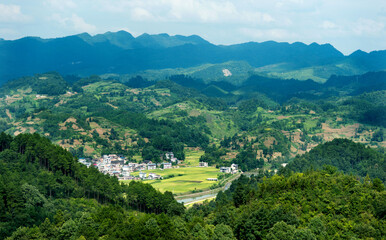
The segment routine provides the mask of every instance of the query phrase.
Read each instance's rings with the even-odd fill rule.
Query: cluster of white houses
[[[123,156],[119,156],[115,154],[111,154],[109,155],[104,155],[98,159],[93,159],[92,161],[88,161],[85,159],[79,159],[79,162],[89,167],[93,165],[95,167],[101,172],[108,175],[115,176],[120,180],[129,180],[160,179],[162,176],[152,173],[146,174],[141,171],[148,170],[154,170],[158,168],[167,169],[172,168],[172,162],[165,162],[157,164],[150,161],[145,161],[142,163],[126,163],[127,159]],[[179,162],[179,160],[174,157],[173,153],[169,153],[165,158],[171,161]],[[139,177],[131,176],[130,172],[139,172]]]
[[[233,164],[229,167],[220,167],[220,172],[227,173],[229,173],[234,174],[238,172],[238,166],[237,164]]]
[[[174,157],[174,153],[170,152],[165,154],[165,159],[171,162],[165,162],[156,164],[149,161],[145,161],[142,163],[127,163],[127,159],[123,156],[117,155],[116,154],[104,155],[100,158],[89,161],[83,158],[79,159],[79,162],[87,166],[87,167],[94,166],[101,172],[108,175],[115,176],[120,180],[150,180],[159,179],[163,178],[160,175],[153,173],[148,174],[141,171],[148,170],[154,170],[158,168],[164,169],[168,169],[172,168],[172,161],[178,164],[182,162]],[[238,172],[238,164],[233,164],[229,167],[220,167],[220,172],[234,174]],[[208,167],[208,162],[199,162],[199,167]],[[133,176],[130,174],[133,172],[139,172],[139,177]]]
[[[234,174],[238,172],[238,165],[233,163],[232,164],[230,167],[220,167],[220,172],[225,173],[229,173]],[[208,167],[208,163],[206,162],[199,162],[199,167]]]

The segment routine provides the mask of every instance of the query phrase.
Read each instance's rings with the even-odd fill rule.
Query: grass
[[[317,82],[323,83],[328,79],[318,76],[316,76],[313,68],[302,68],[304,69],[300,69],[292,71],[280,72],[273,72],[268,74],[269,76],[274,77],[278,77],[286,79],[290,79],[292,78],[300,80],[305,80],[312,79]]]
[[[185,152],[185,158],[184,163],[188,166],[197,166],[199,165],[199,161],[200,157],[204,154],[204,151],[200,150],[193,150],[187,149]]]
[[[149,180],[144,182],[150,184],[156,189],[162,192],[169,191],[174,194],[178,194],[193,191],[197,191],[209,188],[217,182],[213,181],[207,181],[206,178],[217,178],[220,173],[219,170],[213,167],[202,168],[198,167],[188,167],[184,168],[176,168],[163,170],[159,169],[153,170],[147,170],[143,172],[150,173],[155,173],[164,176],[173,174],[176,176],[168,179],[160,180]],[[132,175],[139,174],[139,171]]]
[[[127,87],[120,83],[113,83],[109,81],[102,81],[94,83],[93,83],[83,87],[84,91],[89,92],[99,93],[117,91],[124,91]]]
[[[317,122],[317,120],[309,119],[307,119],[304,123],[304,127],[308,132],[311,128],[315,128],[317,125],[318,120]]]
[[[143,160],[142,156],[140,155],[134,155],[133,158],[136,162],[142,162]]]

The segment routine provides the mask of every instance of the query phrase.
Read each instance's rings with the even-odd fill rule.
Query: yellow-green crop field
[[[204,154],[204,151],[200,150],[199,151],[193,150],[186,150],[185,154],[185,158],[184,163],[189,166],[197,166],[199,165],[199,161],[200,157]]]
[[[180,168],[175,168],[162,170],[160,169],[142,171],[148,173],[155,173],[165,177],[165,176],[174,174],[176,176],[171,178],[162,180],[145,180],[144,183],[149,183],[156,189],[162,192],[169,191],[176,194],[197,190],[204,189],[208,188],[218,182],[215,181],[209,181],[205,179],[210,178],[217,178],[220,173],[219,170],[213,167],[205,167],[207,168],[199,167],[182,167]],[[131,174],[133,175],[137,175],[140,173],[138,172]]]

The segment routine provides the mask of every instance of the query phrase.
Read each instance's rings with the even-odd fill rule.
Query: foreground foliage
[[[81,199],[94,199],[93,205],[103,204],[107,206],[128,209],[133,209],[149,213],[166,213],[174,215],[182,214],[184,207],[175,201],[173,196],[169,191],[162,194],[149,185],[138,182],[132,182],[128,185],[118,183],[117,178],[102,174],[95,168],[88,168],[78,163],[69,152],[58,146],[51,144],[49,140],[36,134],[21,134],[14,138],[1,132],[0,137],[0,226],[0,239],[12,233],[18,226],[30,226],[39,225],[47,219],[53,222],[62,205],[69,205],[68,208],[84,208],[80,205],[72,205],[72,198],[77,203]],[[65,206],[62,210],[70,210]]]
[[[229,190],[218,194],[215,201],[202,205],[195,205],[186,211],[174,199],[170,191],[163,194],[156,191],[148,184],[133,182],[128,186],[120,185],[116,179],[100,174],[94,168],[88,169],[78,164],[68,152],[36,134],[22,134],[14,138],[2,132],[0,136],[0,237],[11,239],[100,239],[184,239],[365,239],[369,238],[382,239],[386,232],[386,193],[382,182],[368,178],[361,181],[354,175],[345,175],[329,165],[318,171],[311,170],[301,173],[293,173],[289,172],[285,175],[278,175],[268,178],[264,172],[248,177],[242,176],[232,184]],[[343,152],[343,158],[348,154]]]

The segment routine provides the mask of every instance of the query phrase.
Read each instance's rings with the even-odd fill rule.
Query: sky
[[[232,1],[228,0],[0,0],[0,38],[11,40],[27,36],[38,36],[44,38],[62,37],[87,32],[92,35],[112,31],[125,30],[136,36],[146,33],[152,34],[165,33],[172,35],[198,35],[215,44],[222,44],[226,45],[253,41],[262,42],[271,40],[280,42],[329,43],[346,55],[360,49],[367,52],[386,49],[386,0],[380,0],[236,0]]]

